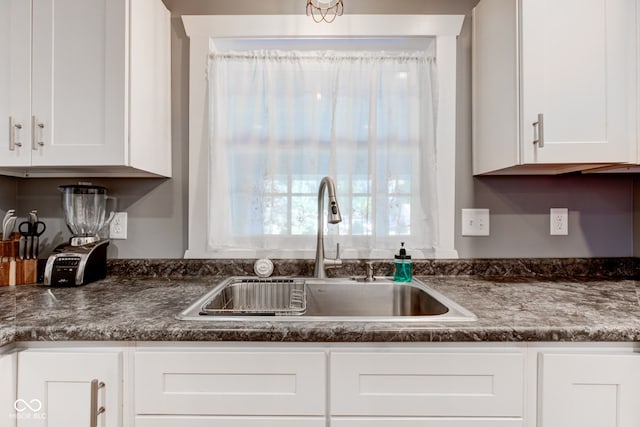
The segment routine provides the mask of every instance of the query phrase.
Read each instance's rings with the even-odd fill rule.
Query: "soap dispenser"
[[[394,282],[412,282],[412,265],[411,256],[406,254],[406,250],[404,247],[404,242],[401,242],[401,247],[398,254],[395,255],[394,264]]]

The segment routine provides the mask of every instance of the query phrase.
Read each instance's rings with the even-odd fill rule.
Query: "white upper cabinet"
[[[0,2],[0,165],[5,166],[27,166],[29,161],[31,112],[30,108],[31,90],[30,72],[31,68],[31,26],[24,23],[30,23],[31,17],[31,2],[22,0],[6,0]]]
[[[473,158],[474,174],[550,174],[597,168],[614,163],[636,162],[636,1],[630,0],[481,0],[473,13]]]
[[[0,29],[0,54],[7,60],[0,62],[0,111],[3,115],[0,140],[0,166],[3,172],[19,176],[89,175],[100,176],[171,175],[170,80],[170,15],[160,0],[7,0],[0,5],[0,20],[4,20]]]

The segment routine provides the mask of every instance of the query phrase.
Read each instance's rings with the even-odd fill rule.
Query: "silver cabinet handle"
[[[21,147],[22,143],[20,140],[18,133],[22,128],[22,124],[16,123],[14,118],[10,116],[9,121],[9,150],[14,152],[16,147]]]
[[[538,121],[533,123],[534,131],[534,137],[533,144],[537,143],[539,148],[544,148],[544,120],[543,115],[541,112],[538,116]]]
[[[36,116],[32,116],[32,149],[37,151],[39,147],[43,147],[45,144],[43,140],[44,127],[45,127],[44,123],[39,122]]]
[[[91,403],[90,414],[90,427],[98,427],[98,419],[99,415],[105,412],[105,407],[103,406],[98,407],[98,393],[100,389],[105,387],[105,383],[101,382],[97,379],[91,380],[91,398],[90,405]]]

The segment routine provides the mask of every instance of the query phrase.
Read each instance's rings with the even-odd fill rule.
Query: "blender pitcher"
[[[109,224],[115,215],[116,207],[116,198],[107,196],[107,188],[100,186],[80,183],[76,185],[65,185],[58,187],[62,194],[62,204],[65,221],[67,226],[73,235],[70,242],[71,246],[80,246],[96,242],[101,240],[99,233],[102,228]],[[112,206],[107,217],[107,205],[110,201]]]

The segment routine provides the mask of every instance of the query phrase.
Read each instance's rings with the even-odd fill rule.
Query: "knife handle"
[[[39,254],[39,238],[37,235],[32,237],[33,241],[32,242],[32,259],[37,259]]]
[[[26,238],[25,236],[21,236],[19,242],[19,246],[18,255],[20,259],[25,259],[26,257]]]
[[[33,253],[33,236],[27,236],[27,259],[32,259]]]

